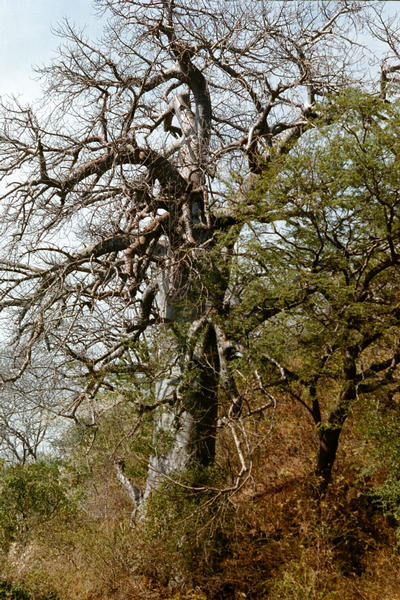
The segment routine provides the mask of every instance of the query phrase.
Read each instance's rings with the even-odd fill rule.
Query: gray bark
[[[114,466],[116,473],[117,478],[121,485],[123,487],[127,494],[134,507],[138,507],[140,505],[142,498],[142,492],[139,487],[134,484],[126,475],[124,469],[124,464],[122,460],[117,460],[114,462]]]
[[[166,477],[172,478],[183,472],[191,466],[205,466],[214,460],[217,413],[217,400],[218,362],[215,335],[208,324],[203,343],[196,355],[188,357],[186,351],[187,340],[180,340],[176,348],[177,355],[183,358],[173,366],[169,377],[157,383],[155,389],[155,400],[163,407],[156,417],[153,438],[154,453],[150,458],[148,476],[143,498],[145,502]],[[205,158],[207,154],[212,115],[210,98],[204,77],[178,45],[175,39],[171,37],[171,46],[182,68],[188,76],[188,93],[176,95],[170,103],[167,112],[175,116],[181,131],[178,170],[190,189],[195,191],[183,199],[182,217],[185,238],[191,249],[188,254],[195,260],[197,247],[208,239],[209,232],[204,229],[206,218],[204,211]],[[173,239],[170,239],[170,247],[166,250],[171,254],[170,268],[162,273],[160,300],[162,314],[167,322],[183,323],[203,317],[206,305],[197,301],[191,289],[190,272],[184,257],[177,255]],[[190,107],[190,90],[194,96],[195,112]]]
[[[214,460],[218,385],[225,391],[230,419],[240,414],[241,401],[229,361],[230,351],[236,346],[222,326],[230,304],[224,301],[234,243],[245,220],[264,219],[247,201],[261,168],[276,154],[287,152],[311,123],[313,98],[351,85],[355,46],[351,40],[360,3],[292,3],[205,2],[195,6],[186,0],[137,1],[103,0],[116,19],[104,40],[104,48],[92,47],[66,24],[66,42],[61,59],[44,72],[56,101],[52,115],[43,117],[17,103],[2,107],[1,135],[3,223],[11,227],[4,239],[14,241],[0,256],[1,280],[0,308],[14,317],[19,362],[0,383],[13,382],[23,375],[38,344],[59,356],[69,402],[64,414],[75,420],[99,392],[118,391],[115,379],[119,373],[154,375],[134,346],[151,326],[188,331],[175,342],[170,373],[154,387],[155,424],[154,445],[144,497],[148,498],[161,481],[195,465],[205,466]],[[221,233],[229,246],[218,270],[211,259],[214,242]],[[57,242],[74,230],[85,242],[80,248]],[[230,172],[244,176],[237,194],[229,195]],[[208,279],[199,301],[197,286],[206,273]],[[271,317],[271,311],[259,309],[259,323]],[[139,503],[142,496],[125,486],[133,502]],[[77,392],[69,379],[77,375]],[[394,68],[385,69],[386,80]]]

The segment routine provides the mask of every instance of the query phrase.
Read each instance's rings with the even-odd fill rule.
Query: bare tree
[[[23,106],[15,100],[4,104],[1,131],[2,220],[6,242],[1,259],[1,304],[7,323],[13,322],[15,353],[19,358],[18,367],[2,380],[16,380],[26,369],[36,345],[65,361],[65,374],[82,383],[80,390],[72,393],[64,413],[78,420],[82,408],[100,392],[118,388],[116,375],[129,374],[139,387],[147,376],[155,385],[153,394],[138,403],[138,412],[155,410],[155,441],[162,433],[168,436],[169,444],[151,457],[145,499],[163,476],[180,472],[192,464],[208,465],[214,461],[217,428],[226,425],[232,432],[240,466],[236,487],[247,477],[250,465],[241,422],[255,407],[243,407],[243,397],[230,364],[240,349],[240,340],[224,329],[225,318],[230,309],[229,286],[231,265],[237,241],[246,219],[256,219],[245,198],[258,174],[273,156],[284,153],[314,124],[316,100],[360,81],[360,66],[366,51],[355,40],[371,3],[351,2],[235,2],[171,0],[132,1],[104,0],[97,3],[110,17],[102,41],[94,45],[67,23],[61,28],[60,58],[42,72],[46,87],[43,106]],[[165,334],[164,355],[157,369],[144,356],[142,342],[153,338]],[[256,372],[254,378],[260,407],[274,405]],[[260,322],[268,317],[261,308],[257,316]]]
[[[52,444],[59,436],[62,429],[62,423],[58,416],[63,407],[64,392],[58,388],[56,374],[56,365],[52,362],[50,367],[40,362],[38,354],[34,360],[19,378],[14,381],[9,381],[2,386],[0,400],[0,457],[6,461],[23,464],[37,460],[52,451]],[[14,367],[12,357],[6,355],[5,350],[0,360],[0,375],[4,380]]]

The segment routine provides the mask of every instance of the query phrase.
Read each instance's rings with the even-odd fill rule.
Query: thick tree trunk
[[[332,471],[336,458],[340,436],[345,422],[347,418],[350,404],[356,396],[356,367],[354,355],[349,349],[346,356],[344,365],[346,377],[346,381],[341,393],[336,407],[330,414],[326,424],[318,423],[319,429],[319,447],[316,470],[316,474],[320,480],[320,492],[325,492],[332,476]]]
[[[186,470],[192,468],[205,467],[213,463],[215,456],[215,444],[218,407],[218,387],[219,367],[215,333],[211,324],[206,324],[206,330],[201,344],[189,361],[184,355],[171,370],[170,377],[159,382],[156,387],[156,401],[164,403],[156,419],[153,438],[154,452],[150,460],[147,481],[143,499],[147,499],[167,477],[177,479]]]
[[[335,461],[342,427],[336,426],[336,428],[331,428],[327,427],[321,427],[319,434],[319,447],[316,470],[316,474],[320,481],[320,491],[325,491],[331,479],[333,466]]]
[[[178,42],[173,33],[173,18],[172,3],[165,3],[170,48],[187,80],[186,93],[178,93],[171,101],[165,114],[174,117],[179,125],[181,136],[179,151],[178,168],[183,179],[188,183],[187,196],[179,199],[172,198],[170,214],[175,215],[174,230],[169,237],[167,252],[171,253],[171,271],[164,274],[163,289],[164,320],[182,324],[198,320],[199,326],[192,339],[180,341],[176,348],[176,358],[169,377],[158,383],[156,387],[156,401],[163,405],[156,420],[153,439],[154,453],[150,460],[144,500],[157,488],[166,476],[177,479],[189,467],[204,467],[213,462],[215,455],[215,441],[218,406],[217,399],[219,368],[217,345],[215,332],[211,324],[205,321],[206,305],[199,303],[191,278],[201,276],[201,271],[193,275],[192,262],[204,253],[204,243],[212,237],[204,208],[206,194],[205,183],[206,163],[212,116],[211,101],[206,79],[200,70],[193,64],[191,54]],[[194,111],[191,105],[191,95],[194,101]],[[194,344],[194,350],[187,349]]]

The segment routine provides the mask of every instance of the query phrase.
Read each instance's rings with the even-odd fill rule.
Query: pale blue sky
[[[99,23],[91,0],[0,0],[0,95],[15,94],[27,99],[40,94],[40,87],[33,79],[32,65],[41,65],[48,62],[58,45],[60,41],[51,34],[51,27],[56,25],[65,17],[80,27],[87,25],[89,31],[95,30]]]
[[[91,0],[0,0],[0,96],[14,94],[26,100],[30,100],[40,96],[40,88],[38,83],[34,80],[33,65],[47,64],[56,51],[59,41],[51,32],[51,27],[62,21],[66,17],[81,28],[87,26],[87,32],[101,31],[101,26]],[[387,10],[391,15],[400,17],[400,0],[386,2]],[[247,0],[252,3],[257,0]],[[373,47],[378,47],[374,42]]]

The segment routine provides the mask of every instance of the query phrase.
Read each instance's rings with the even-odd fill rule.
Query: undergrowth
[[[112,465],[95,464],[79,478],[70,474],[72,467],[60,467],[60,485],[79,482],[79,490],[72,495],[49,480],[62,502],[63,510],[34,515],[22,528],[19,515],[8,545],[1,554],[1,576],[9,585],[1,597],[19,600],[38,600],[58,598],[62,600],[241,600],[400,600],[400,557],[396,543],[396,521],[382,501],[384,476],[382,459],[367,450],[370,439],[349,421],[339,453],[333,480],[325,496],[319,496],[311,467],[315,449],[310,429],[299,407],[290,412],[282,405],[277,425],[256,457],[252,477],[238,493],[231,496],[217,492],[226,483],[222,448],[218,449],[220,468],[188,473],[180,485],[168,482],[153,496],[144,519],[135,522],[128,498],[119,486]],[[46,491],[40,486],[28,488],[48,497]],[[12,507],[10,495],[3,495]],[[67,504],[73,498],[73,511]]]

